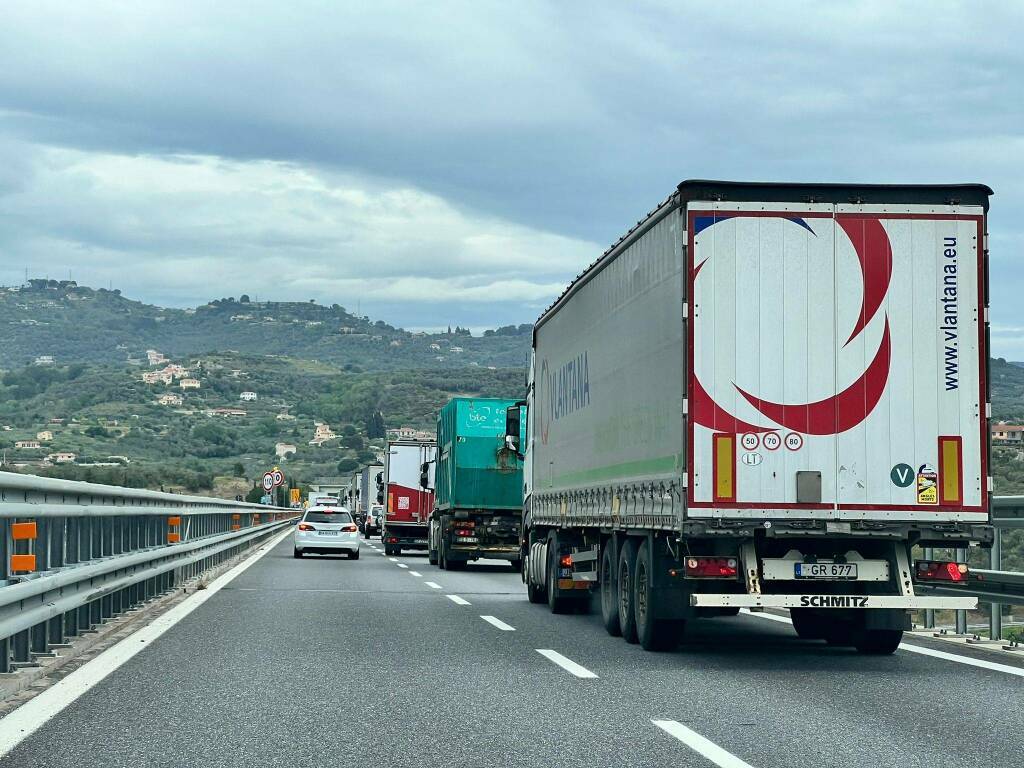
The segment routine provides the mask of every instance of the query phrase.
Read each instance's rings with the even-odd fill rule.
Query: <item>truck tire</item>
[[[663,651],[673,649],[679,642],[684,624],[682,620],[659,618],[660,607],[660,594],[654,587],[655,573],[649,538],[643,541],[638,549],[633,572],[633,604],[637,637],[641,646],[648,651]]]
[[[544,586],[535,584],[530,571],[533,560],[528,550],[524,560],[523,579],[526,586],[528,599],[530,603],[537,604],[545,603],[547,598],[546,591]]]
[[[615,565],[615,549],[613,540],[609,539],[602,549],[601,566],[599,577],[600,600],[602,620],[605,628],[609,635],[616,637],[621,636],[622,632],[618,611],[617,584]]]
[[[808,609],[795,608],[790,610],[790,615],[795,632],[801,639],[810,640],[826,639],[826,619],[820,615]]]
[[[573,606],[571,599],[558,595],[557,583],[558,579],[558,572],[559,548],[556,534],[552,532],[549,537],[547,549],[547,563],[546,596],[550,611],[554,614],[562,614],[570,612]]]
[[[889,655],[895,652],[900,644],[903,634],[903,630],[885,629],[876,629],[872,630],[862,630],[855,639],[854,646],[858,652],[871,655]]]
[[[622,547],[618,561],[616,585],[617,606],[622,637],[629,643],[638,643],[637,627],[633,601],[633,588],[632,583],[635,564],[637,547],[633,539],[627,539]]]

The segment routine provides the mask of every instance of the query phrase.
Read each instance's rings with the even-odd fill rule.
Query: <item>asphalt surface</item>
[[[797,639],[790,626],[750,615],[693,622],[679,651],[656,655],[605,634],[596,615],[556,616],[528,602],[520,578],[501,563],[473,564],[467,572],[441,572],[421,555],[402,555],[395,562],[364,545],[360,561],[331,558],[292,559],[290,537],[164,635],[90,690],[0,760],[2,767],[263,766],[711,766],[716,764],[653,724],[652,720],[673,720],[755,767],[1018,765],[1024,742],[1020,711],[1024,678],[904,652],[880,659]],[[581,679],[537,652],[552,649],[597,676]],[[502,630],[480,617],[491,616],[515,631]]]

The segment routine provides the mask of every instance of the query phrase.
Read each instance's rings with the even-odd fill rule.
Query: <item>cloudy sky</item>
[[[1024,3],[820,3],[366,2],[7,2],[0,5],[0,284],[20,283],[28,273],[120,288],[131,297],[181,307],[228,294],[335,302],[409,328],[459,324],[477,328],[533,320],[565,283],[685,178],[889,182],[985,182],[995,189],[991,219],[994,353],[1024,360],[1024,48]]]

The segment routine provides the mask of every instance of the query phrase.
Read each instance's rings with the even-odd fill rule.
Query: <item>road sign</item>
[[[275,480],[274,476],[272,472],[266,472],[262,477],[261,483],[262,487],[265,491],[270,492],[275,486]]]
[[[301,502],[301,494],[300,489],[296,488],[292,488],[290,495],[290,500],[292,504],[297,504]]]
[[[277,487],[283,485],[285,479],[282,471],[276,468],[271,472],[273,487]]]

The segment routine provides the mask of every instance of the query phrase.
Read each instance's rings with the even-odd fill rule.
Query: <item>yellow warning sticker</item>
[[[917,475],[917,503],[923,505],[938,505],[937,471],[928,464],[923,464],[919,469]]]

